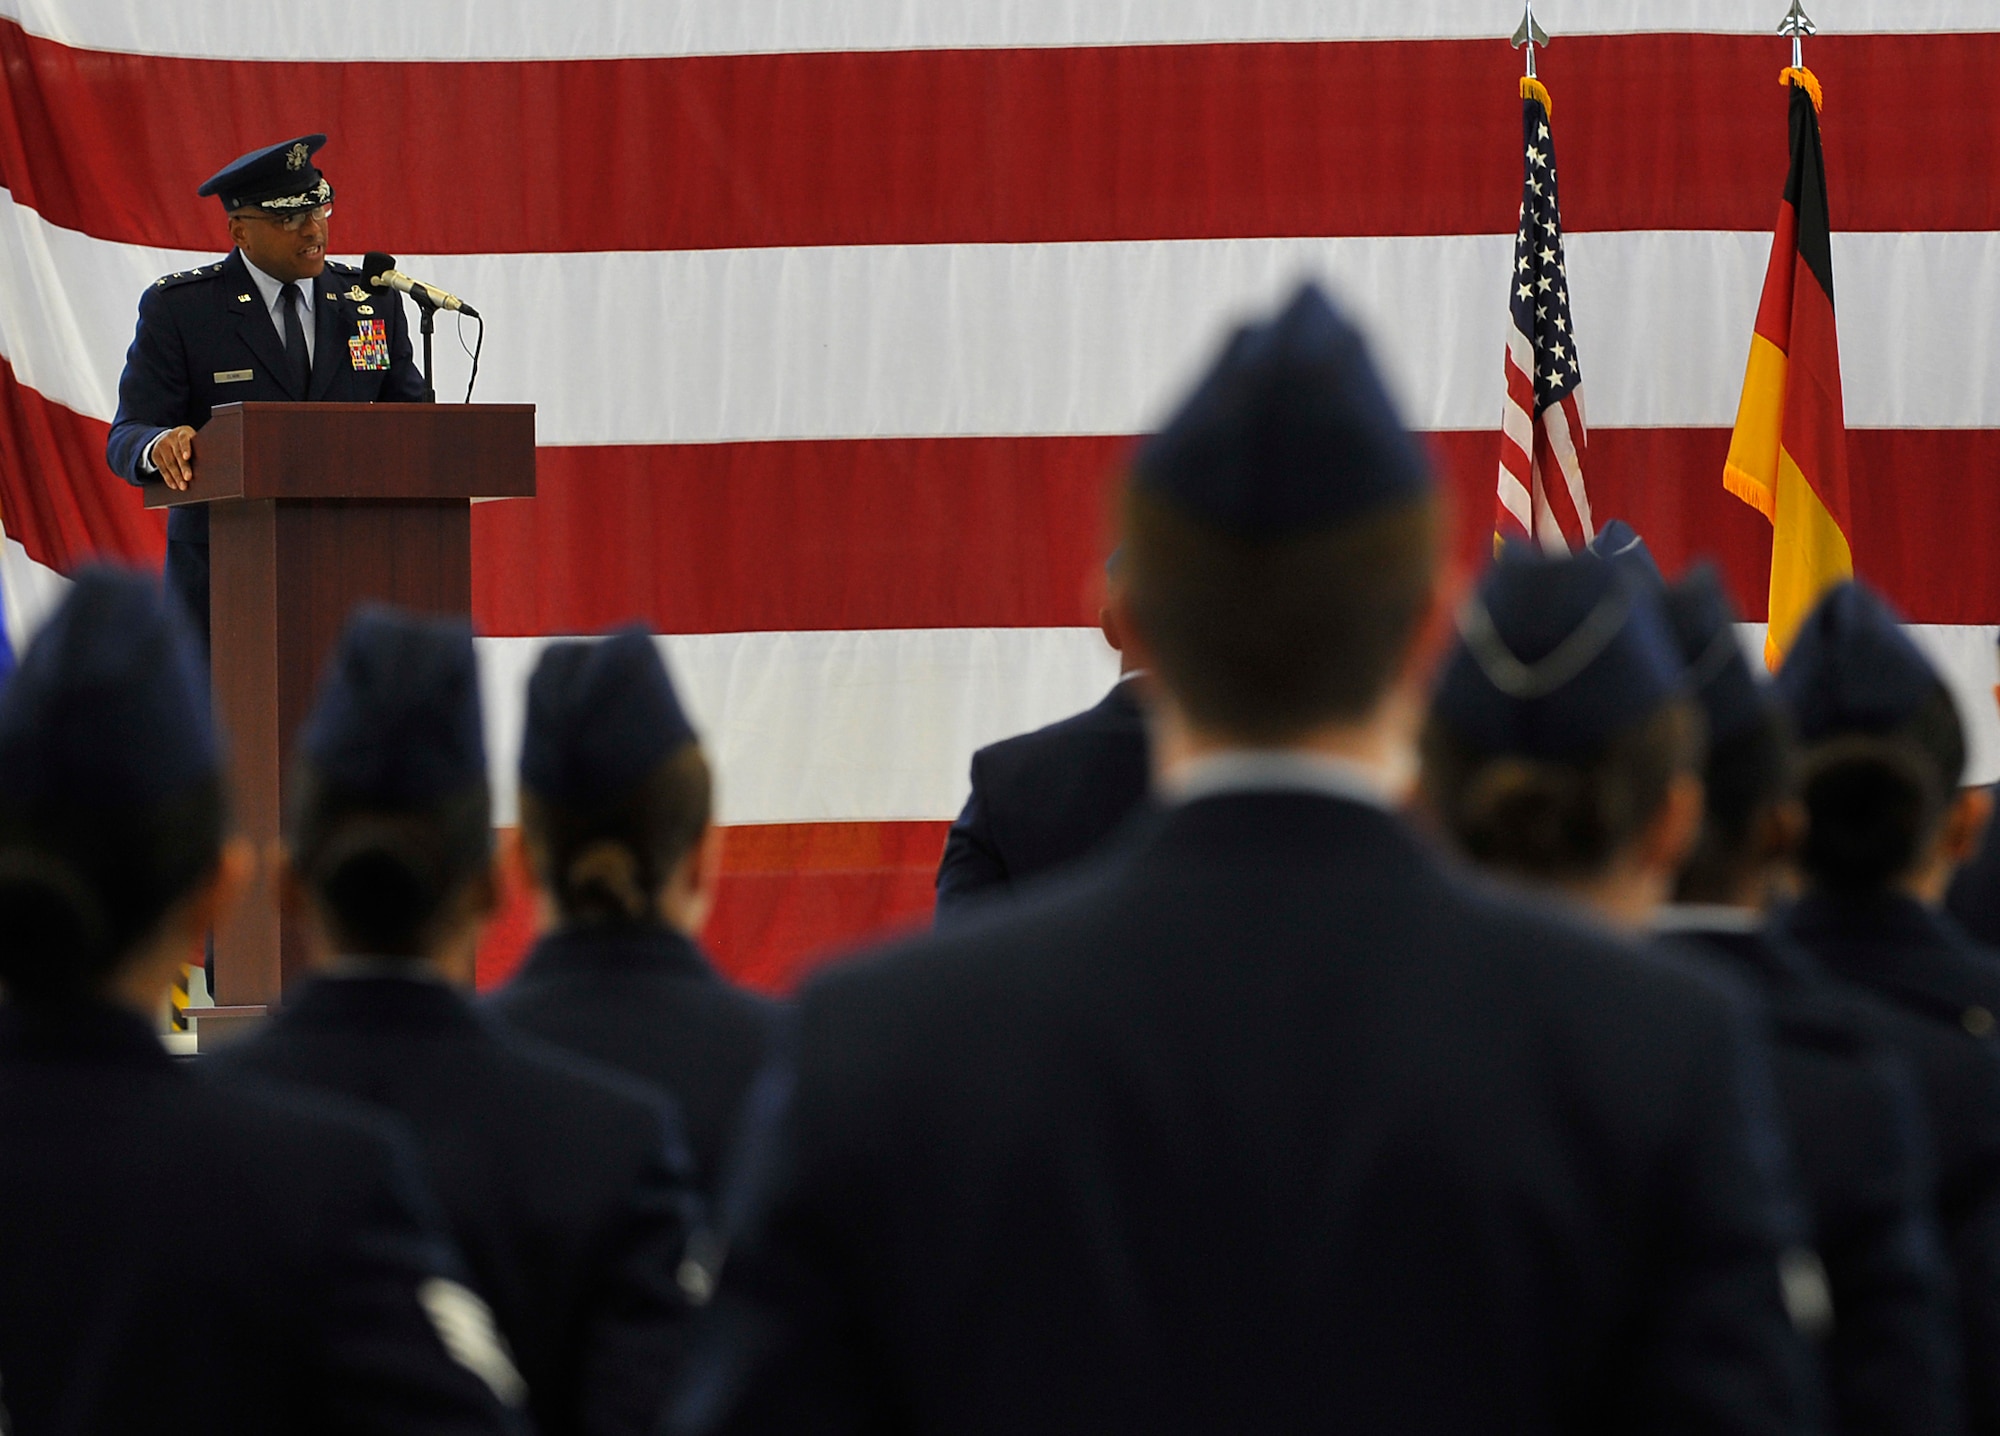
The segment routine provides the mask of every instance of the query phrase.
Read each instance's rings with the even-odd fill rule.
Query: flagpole
[[[1802,0],[1791,0],[1790,10],[1778,27],[1778,33],[1790,36],[1792,43],[1792,69],[1803,70],[1803,38],[1817,33],[1817,26],[1803,10]]]
[[[1549,42],[1549,36],[1536,21],[1532,12],[1532,0],[1526,0],[1523,20],[1511,38],[1511,45],[1516,48],[1525,48],[1525,74],[1528,79],[1537,79],[1536,58],[1536,46],[1546,46]],[[1797,0],[1793,0],[1795,10]]]

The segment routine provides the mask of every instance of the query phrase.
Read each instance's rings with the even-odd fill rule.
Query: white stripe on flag
[[[1561,477],[1581,524],[1582,532],[1581,541],[1587,543],[1594,533],[1585,481],[1570,432],[1567,411],[1561,403],[1544,409],[1541,421],[1549,442],[1549,448],[1560,468]]]
[[[951,818],[969,790],[969,757],[978,746],[1082,710],[1100,700],[1117,677],[1118,657],[1095,628],[964,629],[766,632],[668,637],[660,641],[679,690],[719,772],[718,821],[729,824]],[[497,822],[513,822],[525,681],[547,638],[482,638],[478,640]]]
[[[407,267],[475,300],[489,317],[480,399],[537,403],[540,442],[553,445],[912,436],[1121,434],[1145,431],[1211,356],[1227,324],[1277,301],[1302,275],[1320,275],[1353,307],[1373,336],[1408,419],[1418,429],[1490,429],[1494,355],[1511,325],[1491,301],[1510,265],[1511,236],[1446,236],[409,257]],[[1567,236],[1576,331],[1592,363],[1593,421],[1601,426],[1730,426],[1771,239],[1766,232],[1640,231]],[[2000,238],[2000,232],[1835,235],[1844,383],[1850,427],[2000,428]],[[30,387],[83,414],[109,420],[140,293],[155,276],[216,257],[110,243],[47,224],[29,208],[0,202],[0,289],[17,300],[0,312],[0,350]],[[440,392],[462,393],[467,360],[450,341],[438,345]],[[673,323],[631,323],[632,312],[673,316]]]
[[[1511,20],[1488,0],[1159,0],[1134,5],[1098,0],[592,0],[346,0],[338,6],[273,4],[270,0],[0,0],[0,14],[18,18],[31,33],[90,48],[226,59],[338,60],[519,59],[812,51],[1428,38],[1500,39]],[[1538,16],[1554,34],[1705,31],[1765,35],[1773,21],[1742,0],[1541,0]],[[1825,33],[1991,30],[1996,23],[1988,0],[1815,0],[1814,13]]]

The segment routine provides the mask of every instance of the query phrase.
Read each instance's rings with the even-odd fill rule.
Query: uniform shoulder
[[[358,296],[349,290],[359,290],[359,298],[369,298],[371,292],[365,288],[366,282],[363,267],[328,260],[325,264],[322,277],[330,286],[340,289],[344,297],[353,298]]]
[[[508,1025],[490,1009],[482,1010],[496,1067],[509,1073],[514,1082],[547,1103],[573,1116],[654,1133],[662,1120],[679,1118],[671,1096],[617,1069]]]
[[[212,281],[221,275],[226,265],[226,259],[209,264],[168,274],[160,277],[153,281],[151,288],[157,290],[175,289],[199,283]]]
[[[1135,718],[1105,702],[1064,717],[1036,729],[999,740],[976,751],[973,765],[989,774],[1003,772],[1010,775],[1052,762],[1071,763],[1079,751],[1097,751],[1107,745],[1122,746],[1143,760],[1146,742],[1143,728]]]
[[[239,1191],[261,1190],[313,1195],[313,1200],[359,1195],[396,1168],[403,1136],[395,1122],[359,1103],[284,1083],[253,1083],[217,1066],[202,1083],[215,1163],[228,1170],[227,1187]]]

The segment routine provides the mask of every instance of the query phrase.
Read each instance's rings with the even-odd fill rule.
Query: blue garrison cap
[[[245,153],[202,183],[197,194],[218,197],[226,211],[255,206],[278,216],[333,201],[333,189],[312,158],[327,141],[325,134],[312,134]]]
[[[1873,590],[1858,582],[1845,582],[1829,591],[1802,624],[1776,678],[1777,689],[1792,713],[1801,739],[1809,744],[1844,732],[1881,733],[1894,730],[1913,717],[1941,684],[1941,677],[1903,631],[1898,615]]]
[[[470,625],[466,620],[422,617],[380,605],[364,605],[351,616],[320,685],[316,703],[300,735],[299,751],[324,781],[351,799],[392,809],[417,807],[462,792],[487,777],[476,664]]]
[[[1687,670],[1687,685],[1704,711],[1710,737],[1723,742],[1755,727],[1778,702],[1766,683],[1754,674],[1744,654],[1736,626],[1737,616],[1713,564],[1703,563],[1665,593],[1666,614]]]
[[[1581,556],[1552,558],[1524,554],[1491,565],[1480,588],[1459,613],[1460,638],[1446,663],[1433,705],[1435,715],[1474,749],[1557,761],[1594,753],[1616,735],[1653,714],[1684,691],[1684,668],[1656,596],[1620,566]]]
[[[1273,319],[1239,328],[1209,372],[1162,429],[1142,445],[1133,464],[1136,487],[1169,500],[1191,516],[1244,539],[1267,540],[1333,527],[1378,507],[1423,496],[1432,489],[1428,464],[1393,408],[1360,335],[1318,288],[1308,282]]]
[[[1622,520],[1613,519],[1601,528],[1587,546],[1587,551],[1605,561],[1623,566],[1634,577],[1659,592],[1666,589],[1665,578],[1644,538]]]
[[[652,638],[640,628],[626,628],[598,642],[568,641],[545,648],[528,685],[526,727],[520,765],[522,785],[547,801],[587,811],[613,803],[626,796],[670,754],[696,739]]]
[[[0,697],[0,792],[31,800],[53,799],[92,805],[144,807],[179,799],[219,775],[223,759],[212,718],[202,655],[184,616],[153,579],[122,570],[91,568],[80,571],[70,592],[34,640]]]

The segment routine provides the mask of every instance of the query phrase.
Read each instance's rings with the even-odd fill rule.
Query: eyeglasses
[[[300,233],[309,222],[316,220],[323,223],[329,220],[334,207],[329,203],[298,211],[282,218],[268,211],[260,209],[250,209],[237,212],[239,218],[256,218],[289,233]]]

